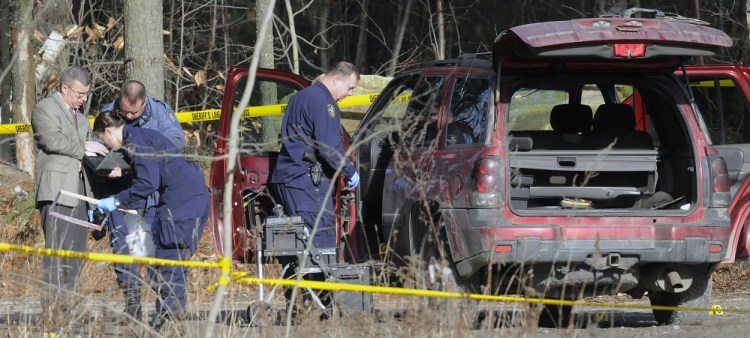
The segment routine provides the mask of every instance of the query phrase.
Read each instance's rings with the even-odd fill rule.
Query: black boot
[[[149,324],[156,332],[161,331],[161,330],[164,326],[168,324],[169,318],[170,317],[166,314],[159,314],[157,313]]]
[[[140,321],[142,317],[142,309],[140,299],[140,290],[136,288],[130,288],[125,291],[126,301],[126,305],[125,312]]]

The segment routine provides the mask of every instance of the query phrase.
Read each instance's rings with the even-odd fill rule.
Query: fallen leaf
[[[182,70],[187,76],[192,77],[194,76],[192,74],[187,67],[183,67]]]
[[[225,86],[220,84],[218,84],[214,86],[215,89],[221,91],[223,91],[225,88]]]
[[[201,86],[205,84],[206,82],[206,75],[204,71],[202,70],[200,70],[196,72],[194,76],[194,80],[197,86]]]
[[[90,27],[86,26],[85,29],[87,36],[86,40],[83,42],[87,43],[92,42],[96,39],[96,33]]]
[[[114,18],[110,17],[108,17],[108,21],[106,25],[107,29],[108,30],[109,30],[113,27],[116,22],[116,20]]]
[[[121,50],[124,46],[124,38],[125,37],[121,36],[114,41],[113,45],[116,49]]]
[[[104,37],[104,33],[106,29],[105,27],[98,24],[97,22],[92,23],[95,32],[97,36],[97,37],[103,39]]]
[[[66,37],[74,39],[76,39],[80,37],[84,29],[84,27],[82,26],[77,26],[73,25],[68,31]]]
[[[43,34],[37,30],[35,28],[33,32],[34,38],[34,39],[40,43],[41,44],[43,44],[45,39]]]
[[[59,78],[57,74],[53,74],[48,77],[47,82],[45,86],[45,92],[50,93],[51,93],[57,83]]]
[[[163,55],[163,57],[164,59],[167,64],[173,67],[174,67],[174,63],[165,52]]]

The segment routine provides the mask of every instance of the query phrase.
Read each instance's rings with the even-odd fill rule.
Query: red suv
[[[377,225],[397,257],[420,255],[427,265],[447,259],[458,283],[476,290],[481,285],[513,293],[534,291],[539,295],[564,299],[622,291],[639,298],[647,291],[653,305],[709,305],[711,271],[724,257],[730,231],[728,208],[730,201],[726,164],[706,138],[706,127],[691,103],[690,93],[674,72],[689,55],[710,55],[710,48],[731,45],[731,40],[719,31],[702,26],[650,19],[600,18],[525,25],[511,29],[497,37],[490,62],[470,58],[437,62],[394,79],[370,110],[354,138],[363,182],[360,191],[364,226]],[[654,311],[659,322],[671,322],[681,317],[674,311]],[[393,100],[408,93],[410,101]]]
[[[732,230],[729,215],[731,199],[727,165],[707,136],[708,130],[693,101],[686,79],[674,74],[690,56],[713,56],[712,49],[733,44],[725,33],[708,27],[665,19],[619,18],[595,18],[524,25],[503,32],[495,41],[491,55],[467,55],[454,60],[437,61],[399,75],[386,86],[351,138],[362,183],[354,196],[337,195],[342,258],[350,262],[371,259],[404,266],[412,257],[418,261],[420,286],[436,288],[457,285],[468,291],[574,299],[585,296],[625,292],[637,299],[647,294],[652,304],[700,307],[710,306],[711,273],[726,256]],[[235,177],[233,214],[235,258],[252,258],[253,229],[274,204],[263,191],[274,164],[273,147],[253,150],[241,158]],[[247,69],[236,68],[229,75],[219,135],[226,135],[229,118]],[[216,160],[212,173],[214,230],[221,229],[220,214],[225,162]],[[658,323],[680,322],[698,312],[653,310]],[[283,102],[289,94],[307,83],[299,79],[286,90],[277,90],[270,102],[255,102],[255,106]],[[257,144],[257,122],[244,120],[247,127],[242,139],[248,144]],[[283,80],[270,71],[260,70],[257,79]],[[563,307],[552,316],[568,315],[570,308]],[[227,153],[220,137],[217,156]],[[258,89],[256,100],[269,98]]]

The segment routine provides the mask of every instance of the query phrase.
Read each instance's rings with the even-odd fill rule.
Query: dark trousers
[[[155,228],[156,247],[155,254],[156,258],[175,260],[188,260],[196,251],[203,230],[207,221],[209,202],[196,204],[196,209],[203,209],[202,216],[194,218],[175,220],[170,223],[165,219],[161,217]],[[153,287],[157,294],[156,305],[156,312],[161,315],[177,319],[182,318],[187,309],[186,282],[189,268],[181,266],[159,266],[157,267],[149,267],[149,277]],[[180,238],[176,242],[168,239]],[[186,243],[186,245],[177,243]]]
[[[159,266],[157,267],[149,267],[149,277],[153,287],[157,294],[155,309],[158,314],[170,316],[172,318],[182,318],[187,308],[186,283],[189,268],[180,266]],[[157,258],[176,260],[188,260],[192,255],[195,250],[183,249],[168,249],[157,247],[155,252]]]
[[[284,207],[285,214],[290,215],[300,216],[311,231],[315,225],[315,221],[322,208],[323,212],[318,223],[317,229],[313,237],[313,242],[317,249],[336,248],[336,229],[333,214],[333,207],[332,198],[324,199],[325,196],[318,191],[310,191],[310,189],[301,189],[289,186],[280,182],[279,184],[270,184],[272,194],[276,201]],[[318,202],[318,208],[305,208],[300,206],[309,206],[315,202]],[[316,209],[312,211],[305,209]]]
[[[80,274],[83,261],[78,259],[44,256],[42,260],[44,269],[45,281],[50,289],[50,293],[42,292],[42,305],[45,310],[51,306],[59,306],[72,305],[66,299],[67,291],[75,291]],[[85,251],[86,245],[87,228],[49,215],[52,205],[52,201],[40,201],[38,205],[45,239],[45,249],[52,249],[78,251]],[[58,213],[80,219],[87,219],[85,203],[81,203],[76,207],[56,205],[54,210]]]
[[[126,237],[130,234],[124,219],[126,213],[116,210],[110,213],[109,227],[110,235],[110,244],[112,249],[115,254],[120,254],[129,255],[130,252],[126,242]],[[141,269],[140,265],[130,264],[123,264],[115,263],[114,268],[116,275],[118,285],[123,289],[139,288],[142,286],[141,277]],[[151,224],[155,217],[155,209],[151,208],[147,212],[143,217],[143,221],[147,224]]]

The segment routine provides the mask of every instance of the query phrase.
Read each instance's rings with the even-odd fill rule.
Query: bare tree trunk
[[[167,45],[164,46],[166,55],[172,55],[176,54],[172,50],[175,48],[180,48],[175,46],[176,22],[176,0],[169,0],[169,12],[167,18],[167,26],[166,31],[169,32],[167,39]],[[172,106],[177,112],[179,109],[179,83],[180,77],[175,75],[175,79],[174,88],[170,85],[165,86],[164,99],[168,102],[174,102]],[[165,83],[170,80],[165,76]]]
[[[296,31],[294,13],[291,4],[290,0],[285,0],[286,9],[288,14],[288,21],[290,33],[291,42],[292,46],[292,65],[291,69],[294,74],[299,74],[299,50]]]
[[[231,224],[232,201],[234,181],[234,171],[237,165],[239,138],[239,127],[242,114],[234,114],[231,119],[229,132],[227,166],[225,174],[226,182],[224,186],[222,218],[224,226],[223,233],[223,249],[222,274],[218,284],[213,303],[208,315],[208,324],[205,331],[204,336],[208,338],[212,338],[214,333],[214,326],[217,321],[225,292],[230,277],[231,261],[227,261],[232,255],[232,237],[233,227],[227,225]],[[248,78],[246,83],[244,92],[237,108],[239,111],[243,111],[248,104],[255,80],[254,78]],[[271,24],[271,16],[269,12],[269,15],[261,19],[258,25],[261,29],[259,36],[265,36],[264,32]],[[259,53],[254,53],[249,66],[249,74],[255,74],[259,63]],[[263,38],[257,38],[256,43],[256,49],[262,49],[262,45],[266,42]],[[268,0],[272,2],[267,8],[273,8],[276,0]],[[286,328],[291,328],[291,324],[288,319]],[[285,336],[291,336],[288,329]],[[289,316],[294,311],[289,310]]]
[[[218,7],[217,0],[211,0],[210,31],[208,44],[206,54],[206,59],[204,63],[203,69],[203,73],[208,77],[208,72],[211,67],[212,59],[212,54],[214,53],[216,45],[217,14]],[[204,94],[201,105],[201,109],[207,109],[207,107],[209,96]],[[204,123],[201,123],[201,129]]]
[[[11,66],[10,39],[10,30],[11,32],[10,20],[0,20],[0,74],[7,68]],[[11,82],[9,77],[5,77],[0,82],[0,124],[5,124],[10,123],[12,117],[11,106]],[[12,152],[11,144],[12,136],[0,135],[0,163],[11,163],[12,159]],[[10,4],[6,2],[0,5],[0,17],[5,18],[11,18],[10,8]]]
[[[33,1],[17,0],[12,2],[14,13],[11,17],[13,28],[11,35],[14,52],[18,52],[18,57],[13,67],[12,87],[13,97],[13,110],[15,114],[15,122],[30,124],[30,116],[36,101],[34,62],[34,50],[32,40],[33,33],[32,20]],[[17,168],[32,175],[34,170],[33,135],[29,133],[18,133],[16,137],[16,152]]]
[[[700,19],[701,18],[700,11],[700,0],[694,0],[694,5],[695,17],[696,19]],[[742,6],[742,10],[745,10],[744,7],[745,6]],[[743,2],[744,4],[744,1]]]
[[[320,16],[318,22],[318,31],[320,35],[321,39],[321,43],[319,45],[324,47],[319,51],[320,68],[324,69],[328,69],[329,65],[328,48],[330,45],[327,38],[328,34],[328,22],[330,14],[330,2],[327,0],[322,0],[320,5],[321,11]]]
[[[275,68],[274,52],[273,49],[274,43],[272,29],[263,29],[263,19],[268,11],[273,12],[274,8],[270,7],[272,0],[258,0],[256,4],[256,30],[259,39],[263,38],[265,42],[262,46],[260,50],[255,51],[259,56],[259,66],[266,68]],[[270,116],[261,117],[262,133],[262,139],[264,144],[275,144],[278,139],[278,132],[273,121],[277,118]],[[260,82],[259,85],[261,96],[261,104],[276,104],[276,86],[272,83],[264,82]],[[265,37],[259,36],[265,32]]]
[[[604,15],[621,15],[627,7],[627,0],[595,0],[594,12],[594,16],[596,17]]]
[[[163,59],[164,47],[162,34],[163,26],[163,16],[162,1],[150,0],[123,0],[124,30],[125,40],[126,78],[140,81],[145,85],[148,94],[160,100],[164,99],[165,84],[164,79],[164,63]]]
[[[437,59],[441,60],[445,59],[445,26],[444,22],[443,1],[441,0],[437,0],[437,21],[438,39],[437,44],[438,48],[437,53]]]
[[[409,17],[411,13],[411,9],[413,1],[411,0],[407,0],[405,8],[402,15],[398,15],[402,18],[399,24],[395,42],[390,62],[388,67],[386,71],[386,76],[392,76],[396,73],[396,68],[401,51],[401,47],[403,42],[405,32],[408,25]]]
[[[369,19],[369,8],[370,0],[361,0],[361,6],[362,12],[360,22],[360,26],[354,63],[361,72],[366,67],[367,63],[368,50],[367,49],[368,43],[367,39]]]

